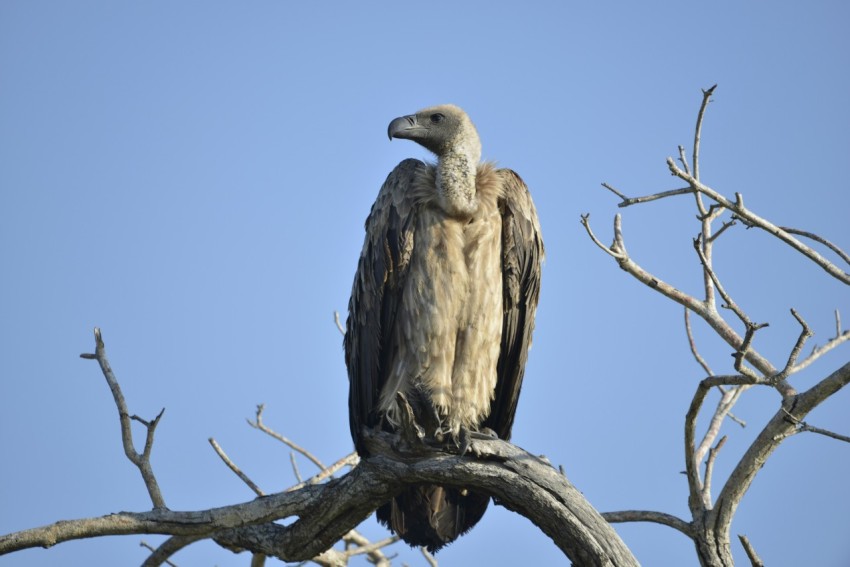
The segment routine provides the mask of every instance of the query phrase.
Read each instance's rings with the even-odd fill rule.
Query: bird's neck
[[[477,169],[480,158],[480,151],[469,150],[461,151],[452,150],[439,157],[437,167],[436,181],[440,202],[443,208],[451,217],[470,217],[476,212],[478,205],[476,186]]]

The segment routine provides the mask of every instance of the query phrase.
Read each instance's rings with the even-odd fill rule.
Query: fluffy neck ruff
[[[480,142],[477,135],[474,131],[471,135],[462,138],[447,151],[438,157],[436,176],[436,186],[438,190],[440,204],[449,216],[464,218],[472,216],[478,210],[478,201],[476,187],[476,177],[481,154]]]

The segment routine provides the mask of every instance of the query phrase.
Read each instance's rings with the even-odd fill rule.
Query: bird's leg
[[[425,433],[422,427],[418,425],[412,407],[403,393],[399,391],[396,395],[396,403],[398,410],[399,432],[401,437],[409,446],[414,447],[422,444],[425,437]]]

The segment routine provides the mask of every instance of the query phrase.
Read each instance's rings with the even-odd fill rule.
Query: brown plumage
[[[349,403],[351,434],[359,454],[369,457],[360,437],[364,427],[395,431],[406,422],[399,418],[399,400],[404,398],[413,410],[420,437],[466,444],[469,435],[488,427],[502,439],[510,438],[538,301],[543,247],[536,211],[525,184],[515,172],[480,162],[480,141],[472,122],[460,108],[445,104],[392,120],[388,136],[414,140],[437,155],[436,165],[407,158],[388,175],[366,222],[366,236],[353,286],[344,344],[350,383]],[[408,488],[377,511],[377,518],[410,544],[437,550],[471,528],[482,516],[489,502],[488,496],[446,487],[427,485]]]

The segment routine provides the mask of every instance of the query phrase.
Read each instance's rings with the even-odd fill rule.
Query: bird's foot
[[[479,458],[484,457],[483,453],[476,449],[474,442],[477,440],[482,441],[490,441],[499,439],[497,435],[492,429],[486,427],[479,430],[472,430],[462,425],[455,441],[455,445],[459,451],[460,456],[464,456],[467,452],[471,451],[473,455]]]

